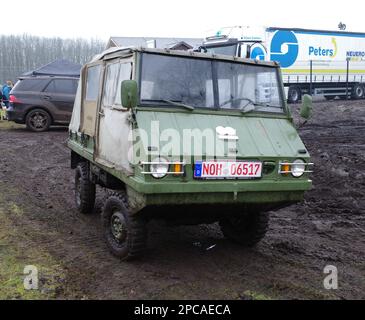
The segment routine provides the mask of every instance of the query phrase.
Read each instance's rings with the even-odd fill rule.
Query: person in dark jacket
[[[9,107],[10,91],[12,90],[13,86],[13,85],[12,81],[9,80],[5,83],[7,84],[3,86],[2,91],[2,99],[7,109]]]
[[[6,108],[4,103],[3,105],[2,96],[2,87],[0,84],[0,121],[5,120],[6,120]]]

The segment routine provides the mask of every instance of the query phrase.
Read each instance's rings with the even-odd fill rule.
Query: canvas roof
[[[58,59],[43,66],[35,70],[23,74],[23,76],[58,76],[79,77],[80,75],[80,71],[82,67],[81,64],[74,63],[70,61],[63,59]]]
[[[167,38],[157,37],[111,37],[108,42],[107,49],[111,47],[124,47],[128,46],[141,47],[148,47],[148,43],[151,41],[155,41],[156,45],[156,48],[170,48],[181,42],[184,42],[192,47],[200,46],[203,42],[204,39],[200,38],[175,38],[171,37]]]
[[[260,65],[265,66],[276,67],[279,65],[275,62],[269,61],[261,61],[244,58],[239,58],[234,56],[222,55],[213,54],[209,53],[191,52],[179,50],[163,49],[157,49],[138,47],[112,47],[93,57],[90,63],[94,63],[98,61],[106,60],[124,56],[128,56],[136,52],[143,52],[161,54],[171,55],[185,57],[192,57],[208,59],[215,59],[227,61],[239,62],[254,65]]]

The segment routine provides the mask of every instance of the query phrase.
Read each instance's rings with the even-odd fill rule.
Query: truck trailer
[[[222,28],[215,36],[206,38],[206,40],[198,50],[204,52],[231,55],[259,60],[274,61],[280,64],[288,102],[295,103],[299,102],[304,94],[317,95],[324,95],[326,99],[331,100],[337,97],[344,99],[365,99],[365,33],[356,32],[313,30],[309,29],[269,27],[258,29],[252,29],[247,27]]]

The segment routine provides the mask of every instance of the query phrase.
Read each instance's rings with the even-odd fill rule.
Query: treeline
[[[31,71],[57,59],[66,59],[76,63],[84,64],[92,58],[95,54],[99,53],[105,49],[105,43],[96,39],[85,40],[81,39],[44,38],[25,34],[17,36],[12,35],[8,36],[4,35],[0,36],[0,84],[2,84],[7,80],[11,80],[16,81],[18,76],[26,72]]]

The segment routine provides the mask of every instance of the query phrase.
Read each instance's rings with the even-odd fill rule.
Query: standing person
[[[6,121],[6,111],[9,107],[9,105],[10,93],[13,87],[13,85],[12,81],[9,80],[5,83],[7,84],[3,86],[2,91],[2,105],[4,105],[4,108],[1,113],[1,118],[4,118]]]
[[[12,90],[13,86],[13,85],[12,81],[9,80],[5,83],[7,84],[3,86],[2,91],[2,96],[3,102],[5,105],[7,109],[9,106],[10,91]]]
[[[1,122],[4,118],[5,120],[5,111],[3,109],[3,105],[5,109],[5,105],[3,103],[2,94],[2,90],[3,86],[0,85],[0,120]]]

